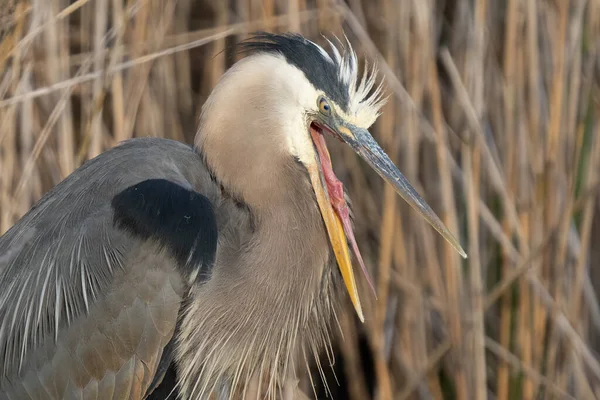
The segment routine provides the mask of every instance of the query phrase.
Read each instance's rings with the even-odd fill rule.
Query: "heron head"
[[[384,103],[381,84],[376,87],[377,71],[365,65],[363,74],[359,77],[357,57],[349,42],[336,46],[328,41],[331,52],[299,35],[260,33],[241,43],[240,50],[255,54],[238,63],[230,69],[212,96],[226,96],[229,111],[235,108],[240,115],[252,112],[253,123],[246,118],[221,118],[221,113],[214,110],[204,119],[216,125],[238,121],[238,126],[228,127],[227,132],[248,132],[253,127],[240,125],[258,123],[262,126],[253,132],[262,137],[261,152],[264,157],[275,158],[278,151],[286,156],[293,155],[307,170],[336,260],[350,297],[359,317],[363,321],[363,314],[353,273],[350,247],[370,282],[355,241],[342,183],[336,178],[324,137],[329,135],[347,144],[386,181],[462,255],[466,256],[456,239],[406,179],[370,134],[368,130],[376,120]],[[234,137],[228,133],[229,146],[237,146],[240,151],[259,153],[255,150],[245,150],[254,144],[258,138]],[[237,167],[228,166],[227,170],[240,170],[249,166],[235,159]],[[238,173],[234,178],[242,179]],[[263,150],[271,145],[270,151]]]

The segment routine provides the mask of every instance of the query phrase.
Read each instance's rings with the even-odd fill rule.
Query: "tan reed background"
[[[360,278],[367,322],[360,325],[349,306],[340,323],[345,339],[337,343],[337,382],[324,364],[328,384],[336,399],[591,399],[600,397],[600,310],[597,293],[600,285],[600,218],[598,197],[600,157],[600,0],[592,0],[244,0],[218,1],[200,0],[0,0],[0,232],[6,231],[41,195],[89,158],[127,138],[158,135],[191,143],[203,101],[220,76],[236,58],[231,47],[254,30],[297,31],[322,44],[321,36],[346,33],[360,56],[377,61],[391,99],[371,132],[452,230],[458,233],[470,257],[464,261],[355,155],[338,142],[329,143],[335,167],[353,199],[358,243],[377,283],[377,301]],[[312,375],[320,399],[327,391],[315,369]],[[313,393],[307,374],[300,383],[310,397]]]

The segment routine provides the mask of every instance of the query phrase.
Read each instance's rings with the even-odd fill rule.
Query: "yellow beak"
[[[333,208],[331,202],[326,186],[324,178],[318,164],[308,166],[309,175],[326,228],[337,262],[339,268],[352,303],[361,322],[364,322],[364,317],[353,272],[347,238],[344,231],[341,220]],[[325,148],[326,156],[330,156]]]

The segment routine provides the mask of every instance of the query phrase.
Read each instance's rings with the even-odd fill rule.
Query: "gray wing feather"
[[[54,398],[70,390],[80,398],[119,398],[117,391],[127,390],[131,398],[136,391],[142,393],[152,380],[148,373],[158,365],[162,350],[172,336],[179,303],[167,308],[163,303],[182,300],[181,280],[168,257],[162,258],[158,249],[114,226],[111,199],[122,190],[145,179],[158,178],[166,179],[187,187],[201,188],[208,198],[213,195],[210,176],[199,161],[199,156],[189,147],[177,142],[155,139],[137,139],[123,144],[87,163],[48,193],[16,224],[0,239],[0,400],[3,387],[12,387],[14,396],[22,398]],[[56,367],[57,363],[72,365],[68,382],[52,373],[44,373],[44,369]],[[104,366],[85,365],[85,360],[102,361]],[[78,335],[89,335],[84,342],[85,346],[78,343]],[[142,383],[128,382],[136,376],[144,377]],[[135,356],[119,360],[119,354],[135,354]],[[13,380],[22,378],[25,384],[15,386]],[[98,322],[103,318],[112,324],[103,326]],[[143,258],[154,252],[158,255],[150,260]],[[89,378],[102,370],[105,375]],[[126,285],[137,285],[135,292]]]

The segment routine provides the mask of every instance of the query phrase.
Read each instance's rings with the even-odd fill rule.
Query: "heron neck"
[[[254,231],[243,263],[245,271],[251,271],[253,278],[281,276],[286,284],[295,286],[300,285],[301,281],[319,279],[330,256],[329,241],[313,190],[304,167],[298,163],[284,168],[285,177],[272,181],[269,186],[251,196],[246,196],[241,200],[246,203],[251,224]],[[266,284],[271,284],[275,279],[266,279]],[[281,290],[282,281],[276,283]]]
[[[203,387],[222,380],[229,381],[232,387],[243,385],[252,377],[258,375],[272,377],[268,390],[277,390],[294,368],[291,364],[295,354],[309,355],[327,345],[329,324],[336,301],[330,263],[332,258],[324,225],[309,182],[299,169],[296,184],[287,187],[279,186],[264,196],[272,202],[247,202],[242,206],[230,196],[225,186],[222,200],[217,208],[219,231],[219,244],[212,278],[207,283],[194,288],[191,297],[202,300],[192,302],[183,319],[181,344],[177,356],[180,365],[185,366],[181,372],[181,385],[186,395],[199,394],[192,387]]]

